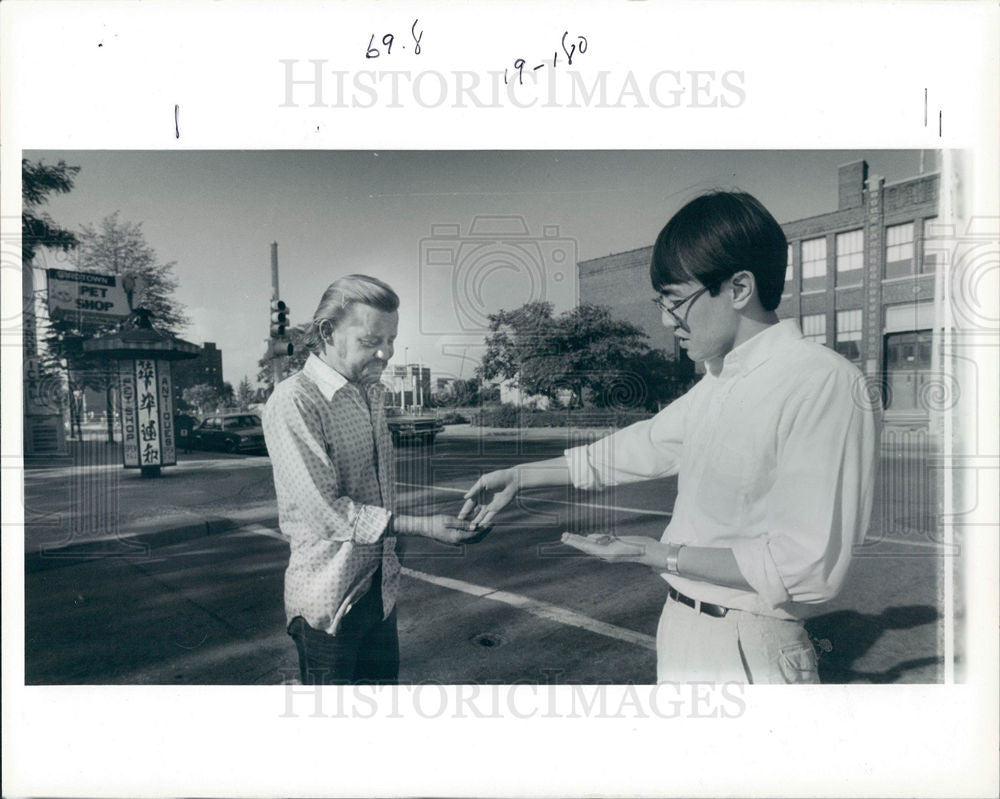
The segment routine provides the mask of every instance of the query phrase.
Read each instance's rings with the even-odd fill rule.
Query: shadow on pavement
[[[940,620],[940,614],[937,608],[925,604],[886,608],[881,614],[871,615],[849,610],[837,611],[807,620],[805,626],[818,652],[819,675],[822,683],[868,682],[881,684],[897,682],[907,671],[926,667],[943,661],[939,655],[928,656],[902,661],[888,669],[877,672],[855,670],[853,664],[865,656],[885,631],[909,629]]]

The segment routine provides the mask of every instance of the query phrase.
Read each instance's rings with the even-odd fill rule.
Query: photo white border
[[[969,160],[962,215],[997,218],[999,11],[990,3],[505,3],[73,3],[12,1],[0,5],[2,222],[5,239],[18,219],[21,149],[563,149],[722,149],[916,148],[961,151]],[[978,505],[968,520],[985,525],[967,536],[968,663],[964,683],[944,686],[822,686],[797,689],[751,688],[739,718],[516,718],[426,719],[379,705],[380,718],[283,718],[287,688],[23,687],[23,540],[18,541],[20,424],[20,347],[7,336],[3,348],[3,794],[60,796],[275,795],[538,795],[993,796],[997,783],[997,646],[996,423],[982,426],[977,474]],[[391,70],[486,74],[554,49],[563,31],[588,36],[589,48],[573,65],[588,80],[604,69],[623,87],[629,72],[646,96],[647,107],[428,107],[393,107],[384,94],[373,108],[283,108],[283,59],[324,61],[349,75],[373,68],[364,54],[371,32],[405,32],[415,16],[421,20],[423,53],[396,52]],[[663,70],[741,72],[745,100],[736,107],[662,107],[648,101],[649,80]],[[978,408],[996,408],[996,364],[976,362],[987,382],[978,386]],[[3,319],[21,294],[11,269],[2,270]],[[531,708],[530,686],[503,688],[504,701]],[[395,691],[404,709],[416,688]],[[983,335],[989,359],[996,332]],[[925,88],[931,124],[923,125]]]

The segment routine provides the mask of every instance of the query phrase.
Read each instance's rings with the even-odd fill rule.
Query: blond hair
[[[312,352],[323,351],[329,334],[348,313],[354,304],[364,304],[384,312],[396,311],[399,306],[399,297],[391,287],[377,278],[360,274],[351,274],[338,279],[327,287],[314,314],[312,322],[308,325],[303,335],[302,344]]]

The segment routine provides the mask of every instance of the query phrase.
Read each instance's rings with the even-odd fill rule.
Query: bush
[[[502,405],[482,407],[475,415],[473,423],[480,426],[489,427],[512,428],[527,426],[522,420],[523,416],[531,412],[527,409],[522,409],[512,404],[502,404]]]
[[[445,425],[461,424],[468,423],[469,419],[464,416],[460,413],[454,411],[450,411],[442,414],[438,417],[440,422]]]
[[[482,427],[516,428],[566,427],[570,426],[583,427],[609,427],[620,428],[650,417],[650,413],[639,410],[623,410],[588,408],[575,410],[540,410],[519,407],[511,404],[484,407],[473,415],[472,423]]]

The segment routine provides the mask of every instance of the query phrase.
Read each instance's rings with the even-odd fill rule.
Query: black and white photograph
[[[938,683],[961,676],[960,546],[940,529],[940,433],[960,391],[936,336],[947,251],[940,232],[940,154],[934,151],[632,152],[26,152],[26,235],[44,224],[24,277],[32,413],[25,416],[25,684],[250,684],[316,681],[309,646],[336,652],[314,666],[333,681],[612,683],[668,681]],[[761,369],[759,386],[736,356],[758,337],[778,339],[750,361]],[[708,308],[699,331],[700,305],[726,304],[718,322]],[[692,630],[670,632],[668,610]]]
[[[450,5],[295,4],[258,61],[248,39],[212,54],[212,36],[237,14],[266,39],[271,4],[193,4],[168,21],[168,6],[63,9],[76,26],[56,25],[51,70],[27,50],[56,18],[23,2],[4,15],[5,88],[15,87],[3,155],[4,762],[14,764],[4,795],[814,795],[988,795],[996,780],[997,381],[1000,209],[996,207],[995,97],[974,108],[962,64],[989,88],[989,33],[971,34],[996,11],[976,2],[941,19],[943,29],[969,32],[968,52],[931,55],[937,74],[909,75],[905,56],[871,55],[907,97],[862,86],[863,64],[783,71],[738,36],[750,7],[720,2],[734,24],[699,56],[711,13],[678,4],[596,4],[573,13],[547,3],[531,23],[516,4]],[[766,4],[769,47],[810,18],[837,42],[864,15],[797,4]],[[76,60],[92,78],[92,101],[76,134],[69,115],[40,99]],[[913,3],[897,19],[914,42],[935,35],[927,8]],[[72,739],[80,750],[48,773],[43,749]],[[873,30],[890,30],[889,4],[874,4]],[[828,102],[801,93],[810,78],[826,83]],[[671,23],[673,9],[699,33],[688,42]]]

